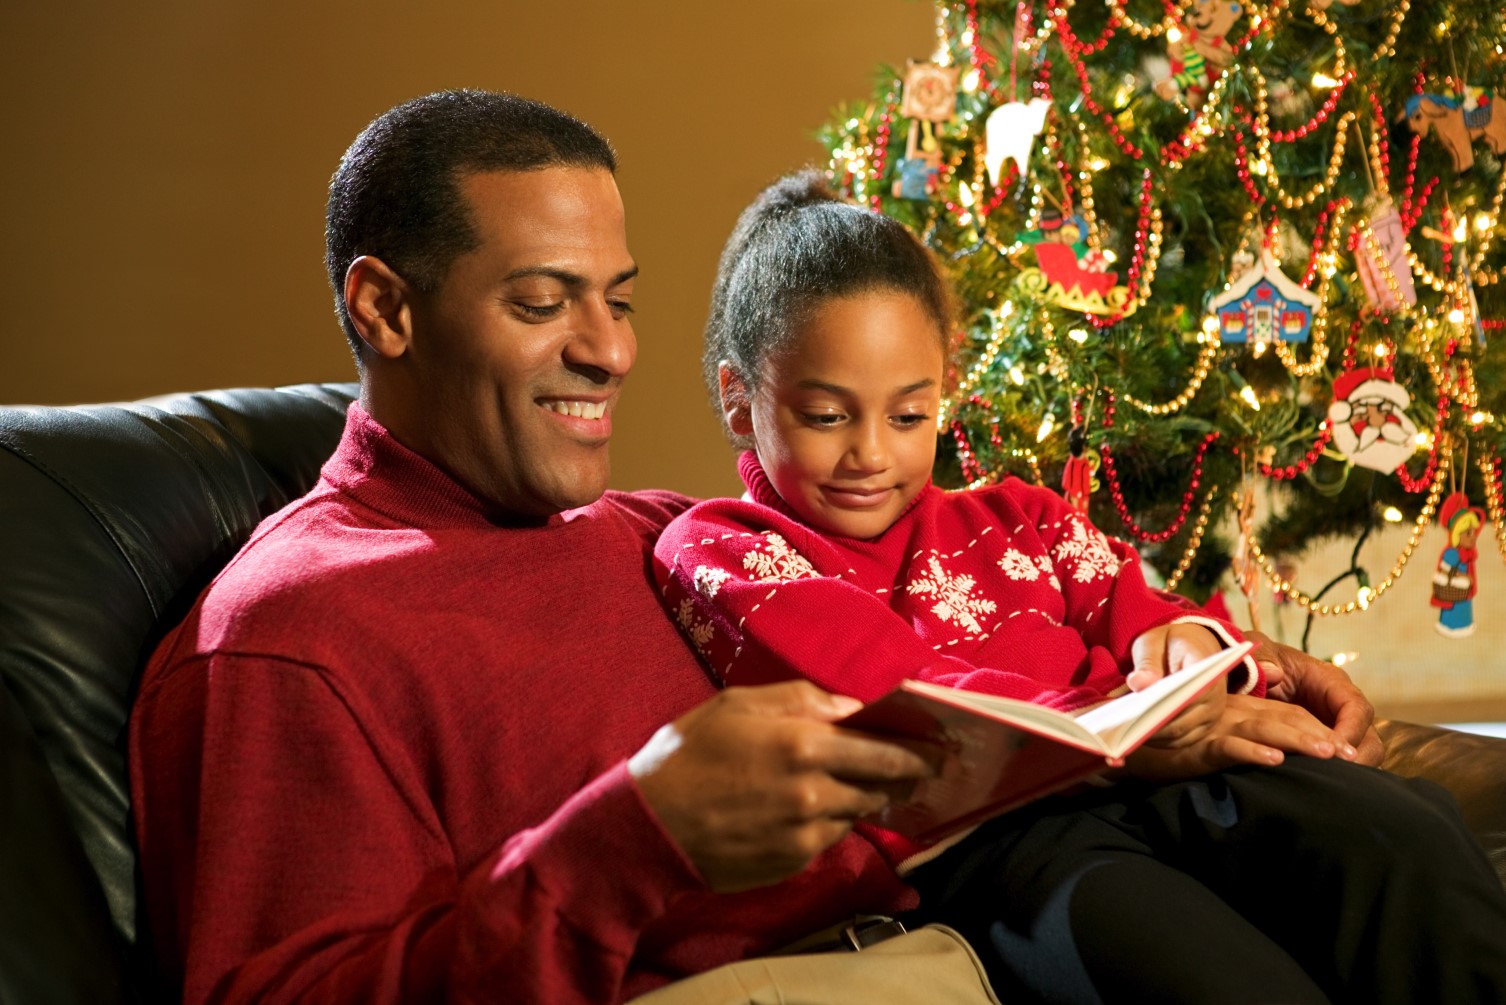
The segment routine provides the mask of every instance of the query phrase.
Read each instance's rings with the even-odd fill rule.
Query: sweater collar
[[[575,511],[539,518],[497,515],[494,508],[426,458],[403,445],[355,401],[349,406],[346,425],[339,445],[320,471],[325,482],[400,523],[423,527],[458,526],[545,526],[567,521]]]
[[[770,508],[803,525],[809,526],[808,522],[791,508],[774,488],[755,452],[749,449],[743,452],[738,458],[738,470],[752,500]],[[923,500],[940,491],[928,480],[925,487],[913,498],[891,527],[872,540],[881,540],[896,526],[903,522]],[[836,536],[824,531],[820,531],[825,536]]]

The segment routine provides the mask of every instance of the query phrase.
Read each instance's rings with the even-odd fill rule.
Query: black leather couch
[[[0,408],[0,897],[0,1002],[13,1003],[159,1001],[140,958],[124,747],[125,723],[137,673],[155,643],[263,517],[309,488],[339,437],[354,385],[332,384],[177,395],[120,405]],[[1402,723],[1386,723],[1388,769],[1429,776],[1453,790],[1500,873],[1506,879],[1506,742]]]

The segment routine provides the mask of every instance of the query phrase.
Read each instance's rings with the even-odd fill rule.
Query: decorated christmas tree
[[[1435,578],[1435,605],[1468,615],[1473,567],[1438,554],[1440,542],[1470,556],[1487,523],[1504,558],[1500,455],[1506,436],[1505,225],[1501,217],[1506,186],[1506,8],[1496,0],[1300,0],[1262,4],[1229,0],[1066,0],[1059,2],[939,2],[933,58],[882,71],[872,100],[842,108],[823,132],[835,185],[918,232],[952,272],[961,303],[960,358],[945,411],[940,484],[983,484],[1012,474],[1059,488],[1107,531],[1132,540],[1170,586],[1201,600],[1229,571],[1248,596],[1265,589],[1322,616],[1365,611],[1406,572]],[[1297,583],[1292,563],[1314,541],[1338,536],[1360,542],[1386,523],[1412,523],[1389,570],[1352,566],[1325,582]]]

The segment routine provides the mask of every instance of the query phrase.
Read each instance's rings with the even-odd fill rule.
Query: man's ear
[[[728,427],[735,436],[751,436],[753,432],[750,397],[745,382],[725,359],[718,364],[719,391],[724,418]]]
[[[358,256],[347,269],[344,288],[346,308],[358,335],[372,351],[385,358],[395,359],[408,350],[412,334],[412,287],[379,257]]]

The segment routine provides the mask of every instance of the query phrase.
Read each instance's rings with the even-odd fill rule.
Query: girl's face
[[[888,529],[929,481],[936,450],[937,420],[944,363],[941,332],[915,297],[893,292],[873,292],[825,301],[796,332],[787,350],[766,362],[749,408],[730,414],[736,432],[752,435],[759,460],[779,495],[807,523],[830,534],[857,539],[871,539]],[[740,414],[746,426],[736,429]]]

